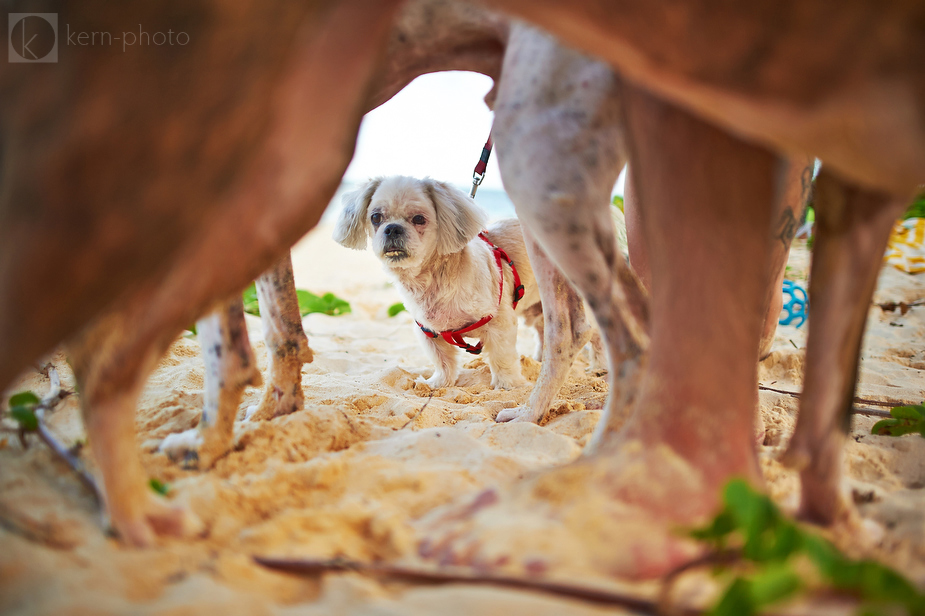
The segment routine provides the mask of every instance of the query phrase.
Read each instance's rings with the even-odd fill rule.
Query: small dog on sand
[[[491,370],[492,386],[497,389],[509,389],[525,385],[516,348],[517,317],[536,314],[541,300],[518,220],[509,218],[485,230],[486,215],[466,194],[444,183],[433,180],[396,176],[374,179],[344,198],[345,207],[334,230],[334,239],[348,248],[366,249],[368,235],[372,240],[373,250],[397,282],[407,310],[417,322],[422,343],[436,366],[434,374],[423,382],[434,388],[454,385],[459,372],[457,347],[474,354],[484,351]],[[480,340],[476,345],[466,342],[463,337]]]

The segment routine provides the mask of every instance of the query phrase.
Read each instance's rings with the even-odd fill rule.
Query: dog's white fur
[[[466,194],[442,182],[401,176],[372,179],[357,191],[344,196],[345,206],[334,232],[334,239],[346,247],[363,250],[370,236],[374,252],[395,279],[409,313],[421,324],[435,332],[461,329],[490,314],[495,318],[464,336],[480,339],[492,374],[492,386],[497,389],[509,389],[525,385],[516,348],[517,318],[540,303],[540,296],[526,249],[519,221],[515,219],[504,220],[485,230],[486,215]],[[424,346],[436,366],[435,373],[423,382],[436,389],[455,384],[459,371],[458,361],[461,350],[440,338],[430,338],[416,328]],[[514,284],[510,267],[503,265],[504,291],[499,306],[499,270],[491,247],[477,236],[482,229],[490,240],[506,252],[515,265],[526,293],[515,310],[512,305]]]

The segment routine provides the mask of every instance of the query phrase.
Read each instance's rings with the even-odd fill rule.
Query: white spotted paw
[[[161,444],[159,450],[166,454],[169,459],[185,468],[198,468],[200,464],[200,450],[203,444],[203,438],[199,429],[193,428],[180,433],[171,434],[166,437]]]
[[[515,422],[528,422],[537,423],[542,419],[542,415],[527,407],[522,406],[509,409],[504,409],[498,413],[495,419],[496,423]]]

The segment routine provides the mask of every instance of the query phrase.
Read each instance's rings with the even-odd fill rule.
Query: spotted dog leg
[[[600,429],[616,430],[633,395],[633,383],[641,365],[642,350],[648,342],[645,327],[646,299],[643,291],[620,254],[609,204],[610,191],[625,161],[619,83],[610,68],[573,51],[560,47],[553,38],[522,25],[512,30],[496,105],[494,131],[502,174],[525,230],[542,246],[545,254],[583,296],[599,324],[609,357],[611,394]],[[498,418],[539,420],[549,409],[532,406],[548,404],[563,384],[575,352],[572,341],[552,343],[548,332],[544,342],[543,372],[529,404],[534,408],[503,414]],[[584,337],[581,325],[585,320],[566,293],[558,296],[556,291],[572,287],[559,287],[549,272],[539,273],[540,267],[534,266],[541,284],[546,329],[556,337],[568,334]],[[531,260],[537,256],[534,245]]]
[[[302,364],[313,362],[313,355],[303,328],[293,276],[291,255],[288,254],[257,279],[256,284],[268,361],[267,385],[259,405],[248,409],[247,418],[253,420],[268,419],[300,410],[304,403],[301,376]]]
[[[197,330],[205,365],[204,405],[201,418],[197,427],[165,438],[160,448],[171,459],[188,467],[209,468],[216,460],[230,451],[233,445],[233,428],[245,386],[259,386],[262,381],[248,338],[241,297],[237,296],[220,308],[197,322]]]
[[[528,253],[543,303],[542,320],[544,324],[536,329],[542,332],[543,338],[541,347],[543,356],[540,373],[529,400],[525,406],[500,411],[496,417],[496,422],[517,421],[527,421],[537,423],[543,420],[557,394],[565,382],[574,359],[591,337],[591,329],[585,317],[584,307],[579,295],[560,271],[550,261],[525,226],[523,232]]]
[[[814,202],[816,212],[815,235],[809,294],[810,326],[807,349],[805,377],[798,421],[784,461],[800,471],[802,492],[800,514],[804,519],[825,524],[832,523],[846,507],[840,493],[840,486],[843,452],[858,371],[859,354],[871,299],[892,225],[903,210],[905,203],[885,195],[850,186],[823,169],[817,177]]]

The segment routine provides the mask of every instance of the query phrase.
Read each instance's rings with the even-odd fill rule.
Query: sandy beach
[[[137,442],[147,474],[169,485],[168,498],[187,505],[208,527],[207,535],[191,541],[165,540],[154,549],[127,549],[107,534],[94,501],[75,478],[36,438],[25,451],[15,436],[3,435],[0,450],[0,614],[359,614],[392,615],[459,614],[601,614],[621,611],[530,592],[459,584],[429,585],[379,580],[350,572],[298,578],[254,565],[252,555],[415,562],[420,534],[419,520],[437,508],[488,487],[506,485],[533,472],[575,460],[590,437],[607,396],[606,376],[589,372],[586,353],[579,358],[545,425],[493,423],[499,410],[525,403],[530,390],[493,391],[487,365],[480,358],[467,358],[460,385],[434,391],[414,381],[432,370],[418,344],[407,312],[390,318],[386,310],[401,299],[372,253],[347,250],[330,239],[330,226],[323,224],[292,250],[297,286],[318,294],[332,292],[351,303],[352,313],[338,317],[310,313],[303,321],[315,359],[303,368],[304,410],[266,422],[243,422],[244,409],[260,400],[260,389],[248,389],[240,409],[235,450],[207,471],[183,470],[157,450],[166,435],[196,426],[202,405],[203,365],[196,337],[179,337],[149,380],[137,410]],[[875,418],[856,414],[846,448],[845,483],[864,521],[865,533],[832,537],[846,552],[878,557],[925,587],[925,440],[916,435],[895,438],[870,435]],[[925,297],[925,274],[909,275],[887,266],[883,271],[869,316],[857,396],[874,401],[920,403],[925,399],[925,305],[890,312],[875,305],[915,301]],[[760,456],[770,495],[787,511],[796,507],[797,476],[777,461],[793,431],[798,402],[793,396],[766,390],[760,393],[760,411],[767,429]],[[800,392],[807,327],[780,326],[771,356],[759,366],[759,382],[780,391]],[[549,559],[543,575],[554,580],[615,584],[579,556]],[[68,445],[85,439],[76,397],[71,395],[47,418],[51,429]],[[535,334],[521,325],[518,345],[525,377],[535,382],[540,366],[533,358]],[[805,285],[810,258],[804,242],[796,241],[786,276]],[[50,387],[47,377],[33,370],[10,391],[31,390],[42,396]],[[259,318],[247,316],[250,334],[262,371],[266,362]],[[74,380],[62,351],[49,358],[61,375],[63,388],[74,390]],[[702,579],[690,592],[708,595],[716,589]],[[519,546],[524,563],[534,556],[530,546]]]

